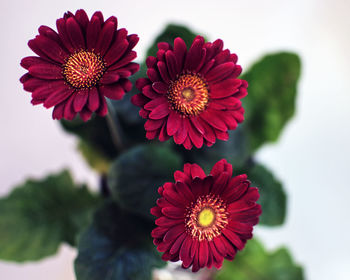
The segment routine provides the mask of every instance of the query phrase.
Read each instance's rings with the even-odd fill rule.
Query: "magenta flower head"
[[[188,51],[184,41],[180,38],[175,38],[173,47],[167,43],[159,43],[156,57],[149,56],[146,62],[148,67],[147,74],[148,78],[139,79],[135,85],[142,92],[132,97],[132,101],[134,105],[141,107],[140,113],[141,117],[148,119],[145,124],[146,136],[149,139],[159,138],[160,141],[165,141],[172,136],[176,144],[182,144],[186,149],[190,149],[194,146],[200,148],[203,144],[210,146],[214,144],[216,139],[225,140],[229,138],[228,131],[236,128],[238,123],[243,121],[244,110],[241,105],[240,99],[247,95],[247,82],[236,78],[240,75],[242,68],[237,64],[237,56],[228,50],[223,50],[223,42],[219,39],[212,43],[205,43],[203,37],[197,35]]]
[[[214,266],[220,269],[224,259],[233,260],[236,254],[237,250],[241,250],[245,247],[246,241],[252,237],[253,226],[258,223],[261,212],[261,206],[255,202],[259,199],[258,189],[251,187],[246,175],[239,175],[232,178],[232,165],[228,164],[224,159],[215,164],[207,177],[204,172],[197,164],[185,164],[184,171],[176,171],[174,175],[175,183],[168,182],[157,190],[161,196],[157,201],[157,205],[151,209],[151,213],[158,218],[155,222],[157,226],[151,233],[158,251],[163,252],[162,259],[166,261],[181,261],[184,268],[192,267],[192,271],[196,272],[201,268]]]
[[[127,78],[139,70],[139,65],[130,61],[136,58],[136,52],[132,50],[139,40],[136,34],[128,35],[126,28],[118,29],[117,17],[112,16],[105,21],[101,12],[95,12],[90,20],[84,10],[78,10],[75,15],[70,12],[65,13],[63,18],[58,19],[56,23],[58,32],[46,26],[40,26],[38,35],[27,44],[38,56],[24,57],[21,62],[21,66],[29,71],[20,80],[23,84],[24,89],[32,93],[32,105],[42,104],[47,108],[54,107],[53,114],[54,120],[63,118],[71,120],[79,113],[81,118],[86,122],[94,111],[102,117],[108,113],[105,97],[116,100],[121,99],[125,93],[131,90],[132,84]]]

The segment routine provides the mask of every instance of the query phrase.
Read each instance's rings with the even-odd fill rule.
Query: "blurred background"
[[[1,129],[0,146],[0,196],[5,195],[28,177],[40,178],[66,167],[72,170],[75,180],[79,182],[88,182],[90,186],[97,186],[98,179],[76,150],[76,139],[62,130],[57,122],[51,120],[51,110],[46,110],[42,106],[34,107],[30,104],[30,94],[24,91],[18,79],[25,71],[19,65],[21,58],[33,54],[27,46],[27,41],[35,36],[40,25],[45,25],[55,28],[55,22],[67,9],[74,12],[80,8],[85,9],[90,17],[95,10],[102,11],[106,19],[113,14],[118,17],[120,27],[126,27],[130,33],[137,33],[141,39],[136,48],[140,58],[157,34],[170,22],[181,23],[206,36],[210,41],[220,38],[224,40],[225,47],[238,54],[240,65],[245,69],[264,54],[283,50],[296,52],[302,58],[302,74],[298,91],[296,114],[284,130],[277,144],[266,145],[258,152],[258,160],[266,165],[283,183],[288,196],[288,210],[286,222],[282,227],[266,228],[259,225],[254,232],[270,250],[283,245],[288,246],[296,262],[304,266],[306,279],[315,280],[329,279],[350,280],[350,244],[348,237],[350,231],[348,174],[350,150],[349,70],[350,52],[349,19],[350,2],[339,0],[282,1],[278,0],[252,1],[190,1],[186,0],[170,1],[67,1],[14,1],[2,0],[0,4],[2,14],[0,18],[1,42],[0,50],[1,62],[0,88],[2,97],[0,104],[0,125]],[[22,265],[0,261],[0,279],[74,280],[73,263],[77,251],[64,244],[57,255],[38,262],[26,263]]]

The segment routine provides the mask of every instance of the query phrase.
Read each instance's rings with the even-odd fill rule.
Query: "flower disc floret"
[[[80,51],[73,54],[68,58],[66,63],[63,66],[63,75],[67,83],[73,87],[77,89],[88,89],[97,85],[99,81],[103,75],[106,69],[105,63],[102,58],[98,55],[91,51]]]
[[[206,109],[209,99],[208,87],[205,81],[197,74],[187,73],[179,76],[175,81],[171,81],[169,87],[167,97],[172,108],[174,110],[184,117],[195,116],[199,114]]]

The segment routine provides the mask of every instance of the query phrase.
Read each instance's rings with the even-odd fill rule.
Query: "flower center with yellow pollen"
[[[203,78],[200,75],[192,73],[186,73],[179,76],[175,81],[171,81],[170,84],[167,95],[169,101],[172,107],[172,109],[177,111],[184,116],[195,116],[199,114],[204,111],[209,101],[209,92],[207,84]]]
[[[213,210],[209,208],[205,208],[199,213],[198,218],[198,224],[203,227],[206,227],[212,224],[215,218],[215,214]]]
[[[186,231],[194,238],[200,241],[205,240],[211,241],[215,237],[219,236],[228,223],[228,213],[226,209],[226,203],[216,195],[210,194],[211,195],[202,196],[188,206],[185,220]]]
[[[104,73],[106,69],[105,63],[101,57],[93,52],[83,50],[78,52],[71,55],[63,66],[63,74],[67,83],[73,87],[79,89],[83,89],[90,88],[96,85],[99,81]]]

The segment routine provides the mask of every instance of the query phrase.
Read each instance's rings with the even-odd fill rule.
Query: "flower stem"
[[[118,152],[122,152],[125,148],[122,140],[122,134],[121,128],[118,117],[112,105],[111,105],[109,100],[107,100],[108,109],[108,113],[106,116],[107,123],[109,128],[112,140],[113,143]]]

